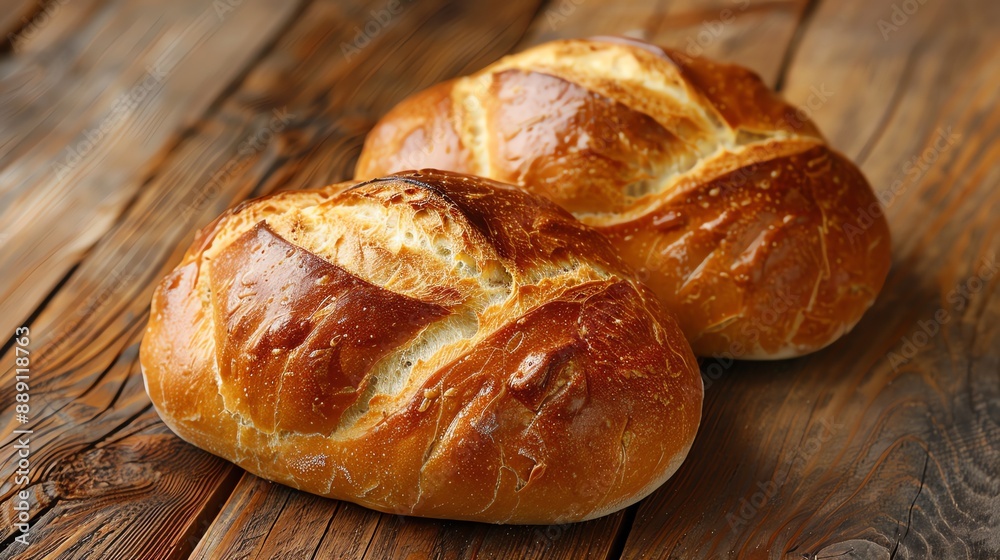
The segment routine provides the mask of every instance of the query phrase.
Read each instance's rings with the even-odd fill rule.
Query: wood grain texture
[[[193,554],[193,558],[252,558],[361,557],[379,520],[379,514],[359,507],[326,499],[262,480],[250,474],[245,474]],[[353,530],[328,534],[328,529],[333,526]],[[335,551],[328,548],[332,541],[338,547]],[[325,543],[327,547],[320,555],[321,548]]]
[[[703,56],[743,65],[759,73],[770,83],[776,82],[787,49],[809,4],[806,0],[674,0],[667,2],[648,0],[626,0],[619,2],[566,1],[549,2],[533,24],[527,38],[518,49],[557,39],[610,35],[629,36],[676,49],[694,56]]]
[[[12,484],[16,453],[6,453],[0,472],[4,478],[2,508],[3,514],[1,558],[31,557],[38,558],[140,557],[148,550],[161,550],[164,557],[182,557],[191,550],[216,510],[204,504],[215,504],[232,489],[236,467],[181,442],[162,425],[145,396],[137,369],[138,340],[145,320],[133,320],[124,336],[99,337],[93,343],[98,349],[89,366],[104,366],[77,380],[89,385],[74,397],[45,402],[46,411],[25,427],[34,431],[29,437],[32,480],[29,503],[32,516],[29,548],[12,541],[20,533],[12,526],[14,498]],[[33,386],[34,396],[44,392],[48,396],[60,393],[60,377]],[[4,414],[4,421],[13,422],[13,414]],[[11,450],[11,442],[5,437],[5,450]],[[31,402],[41,412],[41,402]]]
[[[0,279],[0,330],[8,332],[104,232],[108,230],[168,147],[175,143],[183,129],[200,116],[232,80],[236,80],[295,10],[295,3],[272,0],[245,0],[226,13],[202,1],[102,3],[83,0],[58,5],[38,32],[18,51],[0,62],[5,87],[0,88],[0,147],[0,237],[5,241],[0,252],[0,268],[9,272]]]
[[[996,219],[1000,201],[1000,170],[996,165],[998,40],[985,40],[984,22],[997,19],[996,7],[971,2],[924,5],[885,40],[878,27],[879,19],[892,22],[893,2],[824,3],[816,10],[788,71],[786,96],[803,106],[819,85],[833,91],[812,113],[833,144],[864,160],[864,171],[883,195],[894,236],[894,267],[881,298],[851,335],[819,354],[781,364],[734,364],[707,392],[705,423],[689,460],[674,479],[641,506],[625,550],[625,557],[663,557],[830,558],[992,558],[1000,556],[1000,384],[997,274],[987,268],[1000,254],[1000,228]],[[687,515],[695,502],[706,514],[670,529],[669,520]],[[911,171],[906,162],[927,158]]]
[[[351,504],[310,495],[245,474],[218,517],[194,552],[193,558],[366,558],[377,559],[400,558],[553,558],[607,558],[623,522],[623,516],[610,516],[589,522],[556,526],[496,526],[476,523],[443,521],[382,514]]]
[[[285,4],[246,0],[221,17],[201,18],[210,3],[74,0],[58,4],[16,52],[0,50],[0,267],[0,321],[5,329],[28,323],[32,331],[32,422],[23,427],[14,420],[13,352],[5,345],[0,378],[0,558],[617,558],[1000,558],[1000,276],[985,266],[1000,259],[998,150],[1000,42],[990,24],[1000,20],[995,1],[924,2],[911,14],[899,0],[791,1],[693,0],[407,2],[372,34],[361,32],[388,4],[382,0]],[[882,297],[852,334],[821,353],[783,363],[703,363],[707,387],[702,431],[683,469],[649,499],[618,514],[582,524],[544,527],[508,527],[418,519],[381,514],[265,482],[178,440],[158,421],[142,388],[136,355],[153,285],[178,261],[194,230],[237,201],[277,190],[321,186],[350,176],[366,130],[402,97],[447,77],[478,69],[505,53],[552,38],[622,33],[752,67],[808,111],[834,145],[859,162],[883,197],[894,235],[894,267]],[[164,55],[177,57],[175,68],[60,180],[51,166],[149,72],[146,65]],[[17,427],[32,428],[31,553],[13,544],[13,435]],[[26,23],[5,14],[29,13],[42,5],[12,0],[0,23],[18,29]]]

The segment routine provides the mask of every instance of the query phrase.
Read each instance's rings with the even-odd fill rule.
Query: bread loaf
[[[632,40],[602,38],[551,42],[505,58],[474,75],[441,84],[405,100],[384,117],[369,134],[356,171],[359,180],[411,168],[434,167],[483,176],[518,185],[554,201],[606,235],[678,319],[697,354],[759,359],[797,356],[824,347],[850,329],[873,302],[886,277],[890,261],[890,232],[872,190],[856,166],[828,146],[806,114],[781,101],[754,73],[734,65],[716,63]]]
[[[689,450],[701,419],[702,385],[695,359],[679,328],[648,289],[633,279],[607,240],[552,203],[492,181],[425,170],[315,191],[287,192],[251,201],[231,210],[200,232],[181,262],[155,290],[149,325],[141,346],[141,364],[147,391],[163,421],[185,440],[265,478],[321,495],[346,500],[385,512],[454,519],[527,524],[578,521],[604,515],[642,499],[674,473]]]

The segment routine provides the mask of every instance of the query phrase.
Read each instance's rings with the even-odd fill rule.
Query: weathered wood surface
[[[429,1],[177,2],[73,0],[46,3],[11,0],[0,5],[0,30],[20,35],[0,52],[0,327],[9,333],[22,324],[31,327],[31,421],[23,426],[14,419],[14,349],[3,346],[0,414],[0,558],[112,557],[131,558],[612,558],[1000,558],[1000,275],[987,272],[1000,256],[1000,37],[995,32],[1000,6],[988,0],[940,1],[583,0]],[[153,285],[178,260],[193,231],[239,200],[280,189],[318,186],[349,177],[365,133],[375,119],[405,95],[447,77],[477,69],[505,53],[552,38],[622,33],[749,66],[807,111],[837,147],[859,162],[884,199],[894,236],[894,264],[885,292],[854,332],[830,348],[807,358],[773,363],[705,363],[706,405],[702,432],[680,473],[640,505],[590,523],[536,528],[433,521],[381,514],[270,484],[179,441],[159,422],[142,389],[136,356]],[[31,546],[15,543],[15,428],[31,429]],[[110,116],[107,131],[68,169],[53,167]],[[152,73],[158,76],[140,100],[127,97]]]

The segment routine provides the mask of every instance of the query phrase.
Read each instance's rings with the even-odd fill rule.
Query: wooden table
[[[7,39],[0,53],[0,330],[4,335],[0,397],[3,558],[494,558],[1000,558],[1000,275],[995,271],[1000,245],[1000,2],[927,0],[613,0],[410,1],[152,0],[1,0],[0,31]],[[195,230],[237,201],[281,189],[323,186],[350,176],[365,133],[377,118],[405,95],[545,39],[622,33],[749,66],[817,121],[833,145],[858,162],[882,196],[894,235],[892,270],[879,300],[850,335],[814,356],[779,362],[702,364],[708,386],[701,434],[680,472],[642,503],[593,522],[553,527],[490,526],[385,515],[271,484],[180,441],[160,422],[143,389],[136,356],[153,286],[179,259]],[[30,416],[23,425],[16,417],[15,330],[30,328]],[[17,483],[19,445],[15,429],[30,430],[29,484]],[[23,489],[30,520],[27,549],[17,541],[16,519]]]

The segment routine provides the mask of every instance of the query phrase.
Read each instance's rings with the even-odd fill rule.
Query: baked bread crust
[[[699,426],[703,391],[696,361],[679,328],[648,289],[634,279],[607,240],[554,204],[493,181],[432,171],[421,171],[313,191],[286,192],[241,204],[201,230],[183,260],[156,289],[140,357],[147,392],[164,422],[183,439],[263,477],[324,496],[351,501],[384,512],[476,521],[530,524],[579,521],[604,515],[642,499],[675,472],[687,453]]]
[[[554,41],[504,58],[476,74],[437,85],[402,102],[384,117],[369,134],[355,174],[360,179],[428,165],[513,183],[552,200],[609,237],[624,258],[676,316],[697,354],[752,359],[792,358],[824,347],[852,328],[874,301],[886,277],[891,260],[889,230],[873,191],[856,166],[827,145],[807,115],[782,101],[754,73],[739,66],[717,63],[624,38]]]

